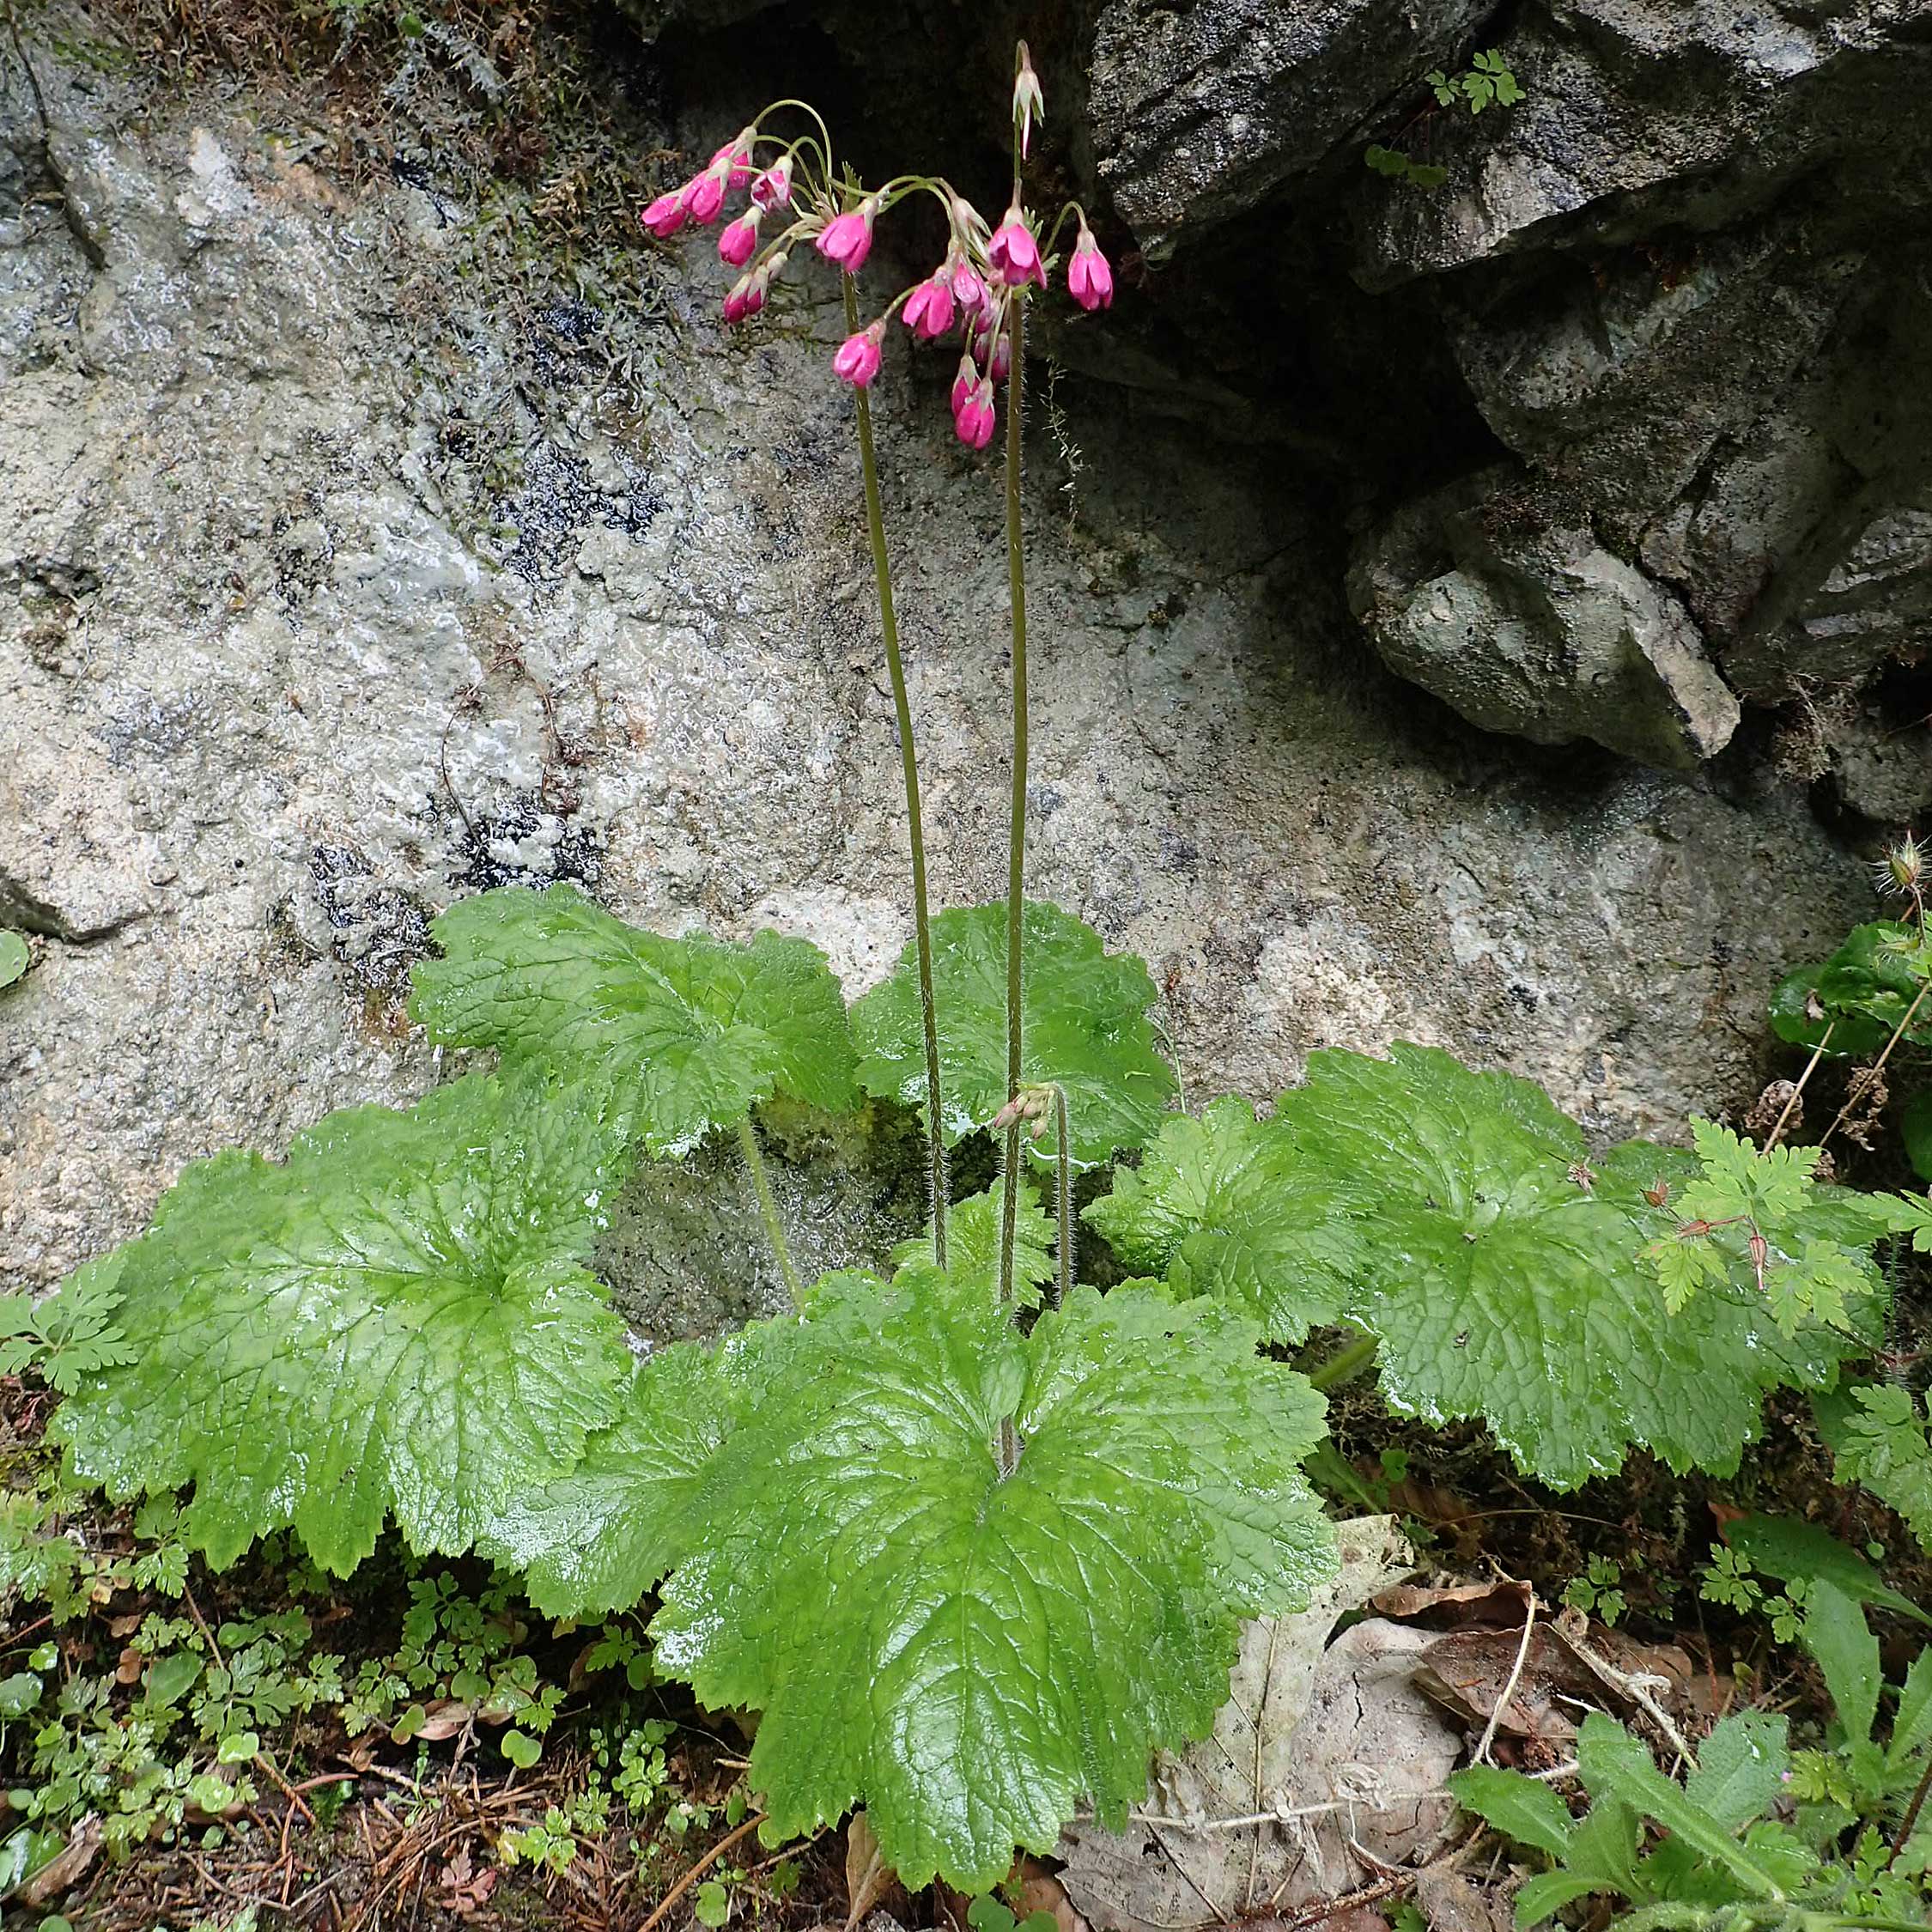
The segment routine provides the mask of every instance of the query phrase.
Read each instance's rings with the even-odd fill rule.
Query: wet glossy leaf
[[[713,1129],[733,1125],[776,1090],[831,1111],[854,1104],[854,1056],[840,988],[822,953],[807,941],[763,931],[744,946],[699,938],[669,939],[626,925],[567,884],[541,891],[507,888],[458,902],[432,927],[446,957],[416,965],[410,1013],[436,1041],[572,1063],[580,1079],[609,1088],[617,1105],[634,1115],[646,1146],[660,1156],[686,1153]]]
[[[1025,908],[1023,996],[1023,1084],[1059,1084],[1066,1092],[1073,1162],[1083,1168],[1145,1141],[1157,1128],[1174,1086],[1171,1072],[1156,1048],[1147,1015],[1156,992],[1144,963],[1132,956],[1108,954],[1097,933],[1053,905],[1030,902]],[[1006,1101],[1006,907],[1001,902],[938,914],[931,924],[947,1140],[988,1125]],[[862,1055],[859,1076],[869,1092],[922,1108],[926,1096],[926,1069],[915,954],[908,947],[891,977],[854,1005],[851,1024]],[[1039,1162],[1054,1158],[1051,1126],[1031,1150]]]
[[[1822,964],[1798,969],[1784,977],[1773,993],[1769,1011],[1773,1030],[1786,1042],[1810,1048],[1823,1046],[1829,1057],[1863,1057],[1880,1050],[1911,1008],[1923,982],[1911,969],[1911,930],[1893,922],[1876,921],[1855,927],[1842,945]],[[1922,1044],[1932,1040],[1932,999],[1919,1008],[1907,1038]]]
[[[948,1217],[948,1272],[963,1288],[976,1289],[989,1298],[998,1296],[1002,1191],[998,1182],[990,1189],[953,1204]],[[1014,1268],[1015,1300],[1028,1308],[1038,1305],[1042,1287],[1054,1278],[1056,1233],[1054,1220],[1045,1211],[1031,1182],[1024,1179],[1016,1224]],[[892,1259],[898,1265],[933,1262],[933,1241],[930,1222],[924,1235],[895,1247]]]
[[[1236,1307],[1259,1321],[1272,1342],[1299,1343],[1312,1326],[1336,1321],[1346,1305],[1357,1236],[1340,1193],[1323,1171],[1298,1154],[1288,1133],[1273,1122],[1258,1122],[1247,1102],[1230,1097],[1213,1103],[1200,1119],[1176,1115],[1165,1120],[1138,1169],[1117,1171],[1111,1191],[1088,1207],[1084,1218],[1106,1238],[1124,1266],[1137,1273],[1164,1275],[1181,1297],[1206,1293]]]
[[[331,1115],[295,1141],[285,1164],[234,1151],[192,1165],[161,1203],[152,1230],[122,1251],[117,1317],[136,1359],[89,1376],[56,1414],[73,1472],[119,1497],[196,1485],[184,1532],[221,1565],[267,1532],[292,1525],[319,1563],[341,1574],[369,1553],[389,1513],[419,1552],[459,1552],[511,1490],[562,1472],[617,1410],[629,1359],[621,1324],[580,1263],[598,1224],[598,1207],[621,1171],[626,1127],[538,1080],[472,1076],[436,1091],[407,1115],[371,1106]]]
[[[963,1890],[986,1890],[1007,1873],[1016,1843],[1047,1851],[1084,1793],[1114,1819],[1145,1790],[1150,1748],[1206,1732],[1224,1696],[1242,1615],[1297,1604],[1334,1565],[1333,1536],[1297,1466],[1320,1433],[1321,1402],[1299,1376],[1255,1357],[1254,1327],[1203,1301],[1180,1307],[1147,1290],[1082,1291],[1023,1338],[999,1310],[947,1291],[945,1278],[914,1271],[881,1297],[850,1282],[802,1327],[789,1372],[714,1460],[702,1485],[710,1533],[665,1583],[654,1631],[660,1667],[689,1678],[706,1704],[762,1710],[750,1771],[778,1836],[797,1835],[863,1802],[884,1856],[914,1891],[940,1873]],[[1016,1471],[1003,1479],[997,1458],[1002,1415],[1015,1413],[1024,1447]]]
[[[1932,1550],[1932,1425],[1920,1413],[1908,1388],[1882,1383],[1856,1388],[1843,1421],[1843,1434],[1837,1445],[1836,1473],[1841,1479],[1860,1482],[1899,1514],[1922,1544]]]
[[[1630,1142],[1590,1166],[1581,1132],[1530,1082],[1468,1071],[1443,1052],[1399,1043],[1387,1062],[1331,1050],[1312,1055],[1307,1084],[1282,1097],[1277,1114],[1302,1157],[1347,1197],[1360,1240],[1348,1313],[1379,1339],[1382,1388],[1397,1406],[1433,1421],[1479,1415],[1524,1470],[1562,1488],[1617,1468],[1631,1443],[1646,1444],[1674,1468],[1730,1472],[1759,1429],[1762,1394],[1771,1387],[1824,1387],[1861,1341],[1807,1321],[1787,1338],[1747,1279],[1702,1288],[1675,1318],[1662,1318],[1660,1285],[1638,1255],[1676,1230],[1677,1215],[1648,1196],[1680,1194],[1698,1169],[1680,1151]],[[1881,1219],[1853,1204],[1824,1203],[1808,1228],[1868,1243]],[[1868,1261],[1862,1273],[1872,1291],[1857,1319],[1871,1322],[1883,1285]]]
[[[0,929],[0,989],[19,980],[27,971],[31,958],[30,950],[22,935],[9,929]]]

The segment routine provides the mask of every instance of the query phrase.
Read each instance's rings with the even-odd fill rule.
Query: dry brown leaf
[[[476,1915],[488,1903],[501,1877],[500,1868],[493,1866],[477,1870],[469,1848],[459,1849],[439,1875],[438,1905],[455,1917],[466,1919]]]
[[[1506,1626],[1520,1631],[1533,1593],[1527,1583],[1506,1578],[1485,1582],[1434,1586],[1401,1585],[1377,1593],[1370,1606],[1381,1615],[1400,1620],[1422,1622],[1440,1629],[1458,1629],[1469,1626]]]
[[[1511,1916],[1494,1893],[1474,1884],[1470,1879],[1454,1870],[1442,1869],[1425,1872],[1416,1880],[1413,1898],[1431,1932],[1510,1932]]]
[[[117,1640],[125,1639],[139,1629],[143,1620],[143,1614],[137,1613],[116,1617],[109,1620],[107,1626],[110,1634]]]
[[[88,1814],[74,1827],[64,1849],[19,1886],[13,1896],[30,1909],[39,1910],[77,1884],[93,1865],[101,1849],[103,1825],[98,1814]]]
[[[132,1685],[139,1680],[145,1667],[146,1661],[142,1653],[131,1645],[123,1649],[119,1654],[114,1675],[115,1683],[124,1686]]]
[[[1455,1810],[1450,1800],[1419,1796],[1439,1787],[1460,1753],[1461,1741],[1410,1681],[1414,1657],[1431,1636],[1382,1619],[1361,1623],[1327,1644],[1335,1621],[1403,1573],[1413,1560],[1391,1518],[1343,1523],[1343,1575],[1307,1613],[1247,1625],[1231,1688],[1212,1737],[1181,1759],[1161,1758],[1147,1801],[1123,1834],[1078,1824],[1063,1835],[1061,1882],[1073,1905],[1102,1932],[1174,1932],[1330,1901],[1377,1874],[1348,1847],[1352,1838],[1380,1862],[1398,1865],[1433,1847]]]
[[[1017,1918],[1023,1920],[1036,1912],[1045,1912],[1054,1917],[1059,1932],[1091,1932],[1086,1920],[1073,1905],[1059,1878],[1030,1857],[1022,1862],[1023,1877],[1013,1908]]]
[[[477,1705],[468,1702],[456,1699],[442,1699],[426,1705],[424,1721],[412,1734],[414,1739],[432,1742],[447,1741],[469,1728],[477,1715]]]
[[[854,1811],[848,1822],[845,1871],[849,1905],[845,1932],[852,1932],[896,1879],[896,1873],[884,1859],[877,1837],[863,1808]]]

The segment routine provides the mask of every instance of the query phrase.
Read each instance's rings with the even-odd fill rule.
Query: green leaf
[[[714,1930],[726,1925],[731,1915],[731,1903],[728,1891],[721,1881],[708,1880],[697,1886],[692,1911],[698,1923]]]
[[[1899,1514],[1921,1543],[1932,1549],[1932,1428],[1918,1413],[1910,1391],[1893,1384],[1860,1385],[1850,1391],[1855,1406],[1846,1413],[1844,1437],[1836,1454],[1836,1472],[1841,1479],[1858,1481]]]
[[[1380,144],[1372,144],[1365,150],[1364,161],[1371,170],[1388,177],[1399,177],[1407,173],[1409,166],[1406,157]]]
[[[1751,1897],[1779,1897],[1779,1886],[1758,1862],[1747,1855],[1729,1830],[1690,1799],[1683,1789],[1656,1768],[1647,1747],[1611,1718],[1594,1710],[1586,1716],[1579,1736],[1579,1764],[1583,1780],[1593,1795],[1603,1791],[1656,1821],[1710,1861],[1724,1867]]]
[[[1559,1860],[1569,1850],[1572,1822],[1567,1805],[1548,1785],[1518,1772],[1477,1765],[1451,1775],[1447,1785],[1460,1804],[1517,1843],[1536,1848]]]
[[[1912,1095],[1902,1111],[1899,1121],[1900,1138],[1915,1174],[1923,1181],[1932,1181],[1932,1087],[1925,1087]]]
[[[504,1758],[518,1769],[527,1770],[535,1765],[541,1759],[543,1747],[538,1740],[519,1729],[512,1728],[505,1733],[501,1741],[501,1749]]]
[[[31,955],[27,943],[21,934],[10,929],[0,929],[0,989],[19,981],[29,968]]]
[[[1613,1893],[1627,1898],[1641,1896],[1643,1888],[1634,1869],[1640,1819],[1633,1809],[1613,1796],[1598,1795],[1587,1815],[1572,1827],[1564,1868],[1527,1879],[1517,1893],[1516,1923],[1521,1929],[1534,1926],[1575,1900],[1595,1893]]]
[[[459,901],[432,927],[446,957],[415,965],[410,1013],[437,1042],[584,1063],[635,1122],[653,1154],[682,1156],[714,1129],[734,1125],[776,1090],[832,1112],[854,1104],[854,1055],[839,986],[817,946],[762,931],[746,946],[696,938],[671,939],[626,925],[565,884],[538,892],[513,887]]]
[[[524,1574],[526,1589],[536,1608],[552,1617],[586,1617],[628,1608],[640,1601],[702,1537],[700,1483],[717,1450],[764,1399],[768,1384],[787,1374],[785,1364],[800,1332],[794,1319],[750,1325],[708,1352],[696,1343],[674,1344],[638,1366],[616,1421],[586,1444],[581,1461],[566,1474],[515,1491],[493,1515],[477,1539],[480,1552]]]
[[[1893,922],[1880,921],[1859,926],[1823,965],[1801,968],[1785,976],[1772,994],[1769,1014],[1774,1031],[1787,1042],[1812,1049],[1825,1044],[1829,1057],[1862,1057],[1880,1051],[1903,1022],[1921,987],[1911,962],[1915,937],[1909,928]],[[1932,1039],[1932,1002],[1923,1007],[1906,1038],[1921,1045]]]
[[[1932,1741],[1932,1645],[1922,1649],[1908,1671],[1901,1691],[1892,1736],[1887,1744],[1886,1765],[1896,1771],[1923,1746]]]
[[[331,1115],[295,1141],[284,1165],[234,1151],[192,1165],[162,1201],[151,1231],[122,1250],[119,1319],[136,1360],[91,1376],[55,1414],[72,1473],[118,1497],[197,1485],[184,1531],[219,1566],[270,1530],[293,1526],[319,1564],[342,1574],[369,1553],[390,1512],[418,1552],[459,1552],[509,1492],[573,1467],[589,1433],[612,1419],[629,1363],[623,1325],[583,1267],[604,1200],[621,1176],[626,1125],[541,1078],[471,1076],[436,1091],[407,1115],[371,1106]]]
[[[1682,1192],[1680,1208],[1686,1217],[1715,1221],[1747,1214],[1765,1223],[1781,1223],[1803,1208],[1808,1200],[1820,1150],[1783,1146],[1762,1151],[1731,1130],[1703,1118],[1693,1117],[1690,1123],[1693,1144],[1702,1171]]]
[[[188,1652],[174,1652],[157,1658],[148,1671],[145,1694],[147,1702],[155,1708],[165,1710],[177,1704],[202,1677],[204,1660]]]
[[[1902,1594],[1887,1587],[1867,1559],[1814,1525],[1796,1519],[1750,1514],[1728,1522],[1724,1534],[1735,1556],[1751,1568],[1785,1583],[1826,1580],[1848,1596],[1932,1625],[1932,1614]]]
[[[1156,1130],[1175,1084],[1145,1017],[1156,991],[1144,963],[1132,956],[1107,954],[1098,933],[1054,905],[1029,901],[1024,916],[1022,1084],[1061,1086],[1066,1096],[1072,1162],[1080,1168],[1097,1164],[1118,1149],[1139,1146]],[[930,923],[947,1142],[987,1126],[1006,1102],[1006,907],[1000,902],[940,912]],[[853,1031],[863,1057],[858,1072],[867,1092],[923,1109],[927,1078],[915,951],[908,947],[890,978],[852,1008]],[[1054,1159],[1054,1129],[1030,1146],[1037,1161]]]
[[[1301,1157],[1285,1128],[1257,1121],[1247,1102],[1228,1097],[1213,1103],[1200,1120],[1179,1115],[1165,1120],[1137,1170],[1116,1170],[1111,1193],[1091,1203],[1083,1217],[1107,1239],[1125,1267],[1140,1274],[1164,1274],[1181,1297],[1206,1293],[1238,1308],[1259,1321],[1270,1341],[1291,1344],[1303,1340],[1310,1327],[1338,1321],[1346,1308],[1349,1273],[1358,1243],[1339,1189],[1319,1168]]]
[[[1432,190],[1442,185],[1449,177],[1446,167],[1435,164],[1411,163],[1406,171],[1406,177],[1412,185],[1420,188]]]
[[[1559,1488],[1615,1470],[1631,1443],[1646,1444],[1680,1473],[1694,1467],[1728,1474],[1759,1429],[1762,1394],[1774,1386],[1825,1387],[1860,1340],[1809,1323],[1787,1339],[1749,1285],[1704,1290],[1674,1319],[1660,1319],[1658,1285],[1638,1255],[1675,1230],[1677,1218],[1646,1197],[1689,1181],[1696,1166],[1679,1151],[1630,1142],[1589,1166],[1581,1132],[1530,1082],[1469,1071],[1440,1051],[1398,1043],[1386,1062],[1330,1049],[1310,1056],[1308,1084],[1281,1097],[1277,1115],[1303,1163],[1337,1190],[1358,1225],[1358,1257],[1348,1315],[1379,1337],[1382,1386],[1396,1406],[1434,1422],[1479,1415],[1524,1470]]]
[[[960,1289],[993,1297],[998,1294],[1002,1201],[1002,1187],[997,1182],[986,1191],[954,1203],[948,1212],[948,1273]],[[1057,1230],[1032,1184],[1023,1177],[1016,1227],[1014,1264],[1015,1299],[1022,1307],[1037,1306],[1042,1287],[1054,1278]],[[930,1221],[924,1234],[896,1246],[891,1257],[896,1265],[933,1264],[933,1236]]]
[[[43,1680],[33,1672],[19,1672],[0,1680],[0,1723],[17,1720],[27,1715],[39,1701],[43,1688]]]
[[[937,1291],[929,1272],[864,1303],[835,1303],[803,1325],[787,1372],[714,1460],[703,1484],[709,1534],[666,1582],[653,1631],[659,1668],[688,1678],[708,1705],[762,1710],[749,1782],[765,1793],[771,1833],[796,1836],[863,1801],[886,1859],[914,1892],[939,1872],[963,1891],[985,1891],[1007,1874],[1016,1844],[1048,1850],[1083,1794],[1111,1820],[1145,1793],[1150,1749],[1206,1734],[1226,1692],[1241,1617],[1297,1604],[1334,1567],[1334,1537],[1297,1467],[1321,1433],[1321,1402],[1300,1376],[1255,1356],[1254,1327],[1203,1301],[1180,1307],[1147,1290],[1080,1291],[1022,1337],[1001,1310]],[[1007,1414],[1023,1446],[1016,1469],[1003,1478],[997,1451]]]
[[[222,1736],[217,1749],[217,1762],[223,1765],[251,1762],[260,1754],[261,1747],[258,1735],[252,1730]]]
[[[1736,1831],[1765,1814],[1779,1794],[1790,1761],[1786,1717],[1749,1709],[1722,1718],[1699,1748],[1698,1766],[1686,1777],[1686,1797],[1724,1826]]]
[[[1845,1729],[1855,1756],[1871,1740],[1883,1678],[1879,1647],[1861,1607],[1828,1581],[1818,1580],[1812,1586],[1804,1625],[1804,1641],[1820,1666],[1838,1718]]]

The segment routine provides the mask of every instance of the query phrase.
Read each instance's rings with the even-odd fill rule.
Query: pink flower
[[[726,295],[723,305],[724,319],[727,325],[735,325],[762,309],[764,304],[766,289],[765,278],[762,274],[748,274],[738,280]]]
[[[682,188],[657,197],[640,215],[640,222],[657,239],[666,239],[683,226],[688,214],[685,190]]]
[[[817,238],[816,246],[823,256],[850,275],[856,275],[864,264],[872,244],[873,222],[877,210],[876,202],[869,197],[858,210],[835,216]]]
[[[726,226],[721,233],[717,251],[722,260],[732,266],[743,268],[756,250],[762,211],[755,209]]]
[[[868,388],[880,369],[884,325],[883,318],[847,338],[833,359],[835,375],[854,388]]]
[[[746,129],[732,143],[716,151],[712,159],[712,170],[722,170],[721,183],[733,191],[744,189],[752,179],[755,171],[751,161],[751,148],[756,137],[756,129]]]
[[[955,267],[951,279],[952,292],[960,307],[969,313],[986,305],[987,295],[985,283],[969,263],[962,261]]]
[[[1010,208],[1000,228],[993,234],[987,246],[987,258],[991,267],[1006,285],[1017,287],[1034,279],[1043,286],[1045,279],[1037,245],[1017,204]]]
[[[979,380],[979,372],[969,352],[962,355],[951,395],[951,405],[956,419],[969,399]]]
[[[1075,301],[1089,312],[1112,305],[1114,285],[1110,267],[1097,246],[1090,230],[1083,222],[1067,270],[1067,286]]]
[[[903,320],[918,340],[933,341],[945,334],[952,324],[955,300],[944,267],[914,289],[907,301],[903,312]]]
[[[782,156],[769,169],[756,177],[750,184],[750,195],[755,206],[768,210],[789,205],[792,193],[792,160],[788,154]]]
[[[961,440],[975,450],[983,450],[991,440],[995,424],[995,412],[991,380],[981,378],[965,401],[955,412],[956,430]]]
[[[725,191],[723,173],[716,164],[689,182],[683,191],[691,218],[701,225],[709,225],[721,211]]]
[[[1004,381],[1010,372],[1012,361],[1012,337],[1010,333],[1003,331],[993,344],[987,374],[993,382],[997,383]]]

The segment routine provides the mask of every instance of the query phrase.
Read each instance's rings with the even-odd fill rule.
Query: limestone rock
[[[1646,763],[1686,769],[1723,748],[1739,723],[1739,704],[1704,653],[1696,627],[1680,601],[1596,543],[1586,526],[1546,522],[1510,490],[1521,482],[1505,471],[1487,473],[1408,506],[1359,549],[1349,577],[1350,603],[1390,668],[1428,689],[1478,726],[1555,744],[1586,738]]]
[[[1255,206],[1283,182],[1314,166],[1340,141],[1443,61],[1488,9],[1475,0],[1218,0],[1178,8],[1158,0],[1108,0],[1095,24],[1089,96],[1102,179],[1151,259],[1170,253],[1178,240]]]

